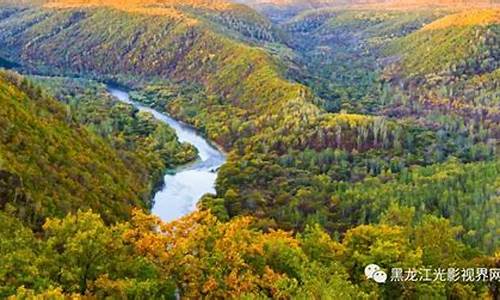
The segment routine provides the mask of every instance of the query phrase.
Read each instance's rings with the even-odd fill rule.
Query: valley
[[[93,295],[99,298],[215,298],[338,299],[474,298],[495,299],[498,295],[497,282],[389,282],[382,286],[363,277],[363,267],[376,261],[386,269],[497,267],[500,242],[498,219],[500,109],[500,9],[494,1],[477,1],[467,4],[441,0],[431,6],[425,1],[236,1],[79,1],[59,0],[22,3],[0,0],[0,66],[21,72],[4,71],[0,86],[4,100],[0,162],[0,226],[6,247],[0,249],[0,263],[8,267],[0,276],[0,295]],[[21,252],[7,256],[16,239],[23,241],[21,251],[40,258],[30,270]],[[95,260],[87,260],[92,244],[101,245]],[[95,235],[87,245],[80,237]]]

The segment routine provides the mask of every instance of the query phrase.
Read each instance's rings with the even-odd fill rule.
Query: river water
[[[176,169],[174,174],[166,173],[164,180],[165,184],[163,188],[155,194],[152,213],[158,216],[165,221],[172,221],[189,213],[196,209],[196,205],[199,199],[206,193],[215,193],[215,183],[217,176],[217,170],[225,161],[225,155],[219,150],[211,144],[194,129],[181,123],[169,116],[153,109],[132,101],[131,100],[127,91],[113,86],[108,86],[109,93],[122,102],[133,105],[139,110],[151,113],[156,119],[167,124],[174,129],[180,141],[192,144],[198,151],[199,155],[199,159],[194,162]]]

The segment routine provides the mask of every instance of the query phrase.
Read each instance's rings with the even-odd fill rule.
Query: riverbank
[[[108,85],[107,89],[110,94],[120,101],[132,105],[141,111],[150,113],[158,120],[170,126],[175,131],[180,142],[185,142],[191,144],[197,149],[200,158],[196,161],[179,167],[174,174],[166,173],[164,179],[164,187],[154,195],[152,213],[158,215],[163,221],[171,221],[183,216],[195,210],[198,201],[204,194],[214,194],[218,168],[226,162],[226,154],[213,143],[205,138],[193,127],[175,119],[168,115],[134,101],[130,99],[129,91],[116,86]]]

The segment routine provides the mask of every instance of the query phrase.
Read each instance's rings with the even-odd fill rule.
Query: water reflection
[[[131,101],[128,92],[122,89],[112,86],[108,86],[108,91],[119,100],[133,105],[141,111],[149,112],[157,119],[166,123],[175,130],[180,141],[189,143],[196,147],[201,158],[197,161],[177,169],[175,174],[166,174],[164,180],[166,185],[154,196],[154,205],[152,212],[160,217],[163,221],[170,221],[178,218],[192,211],[196,208],[196,204],[200,197],[207,193],[215,193],[215,183],[217,176],[216,170],[225,162],[225,157],[223,153],[213,146],[193,128],[181,123],[169,116],[161,113],[153,109]]]

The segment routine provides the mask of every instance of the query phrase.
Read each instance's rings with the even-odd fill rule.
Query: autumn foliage
[[[46,1],[43,6],[0,5],[0,64],[18,67],[27,72],[80,78],[50,78],[38,76],[28,80],[11,72],[0,74],[0,297],[32,298],[37,297],[153,298],[326,299],[497,299],[497,282],[389,282],[383,286],[365,278],[363,267],[377,261],[384,269],[498,267],[498,199],[500,162],[498,156],[500,87],[498,10],[425,10],[318,9],[295,15],[278,13],[278,24],[247,7],[219,1],[89,1]],[[229,152],[227,162],[218,171],[215,195],[204,195],[196,212],[168,224],[147,213],[150,196],[165,170],[194,159],[196,153],[190,146],[180,144],[170,128],[157,124],[151,116],[114,101],[97,81],[129,85],[131,98],[188,123]],[[276,10],[262,10],[273,17]]]

